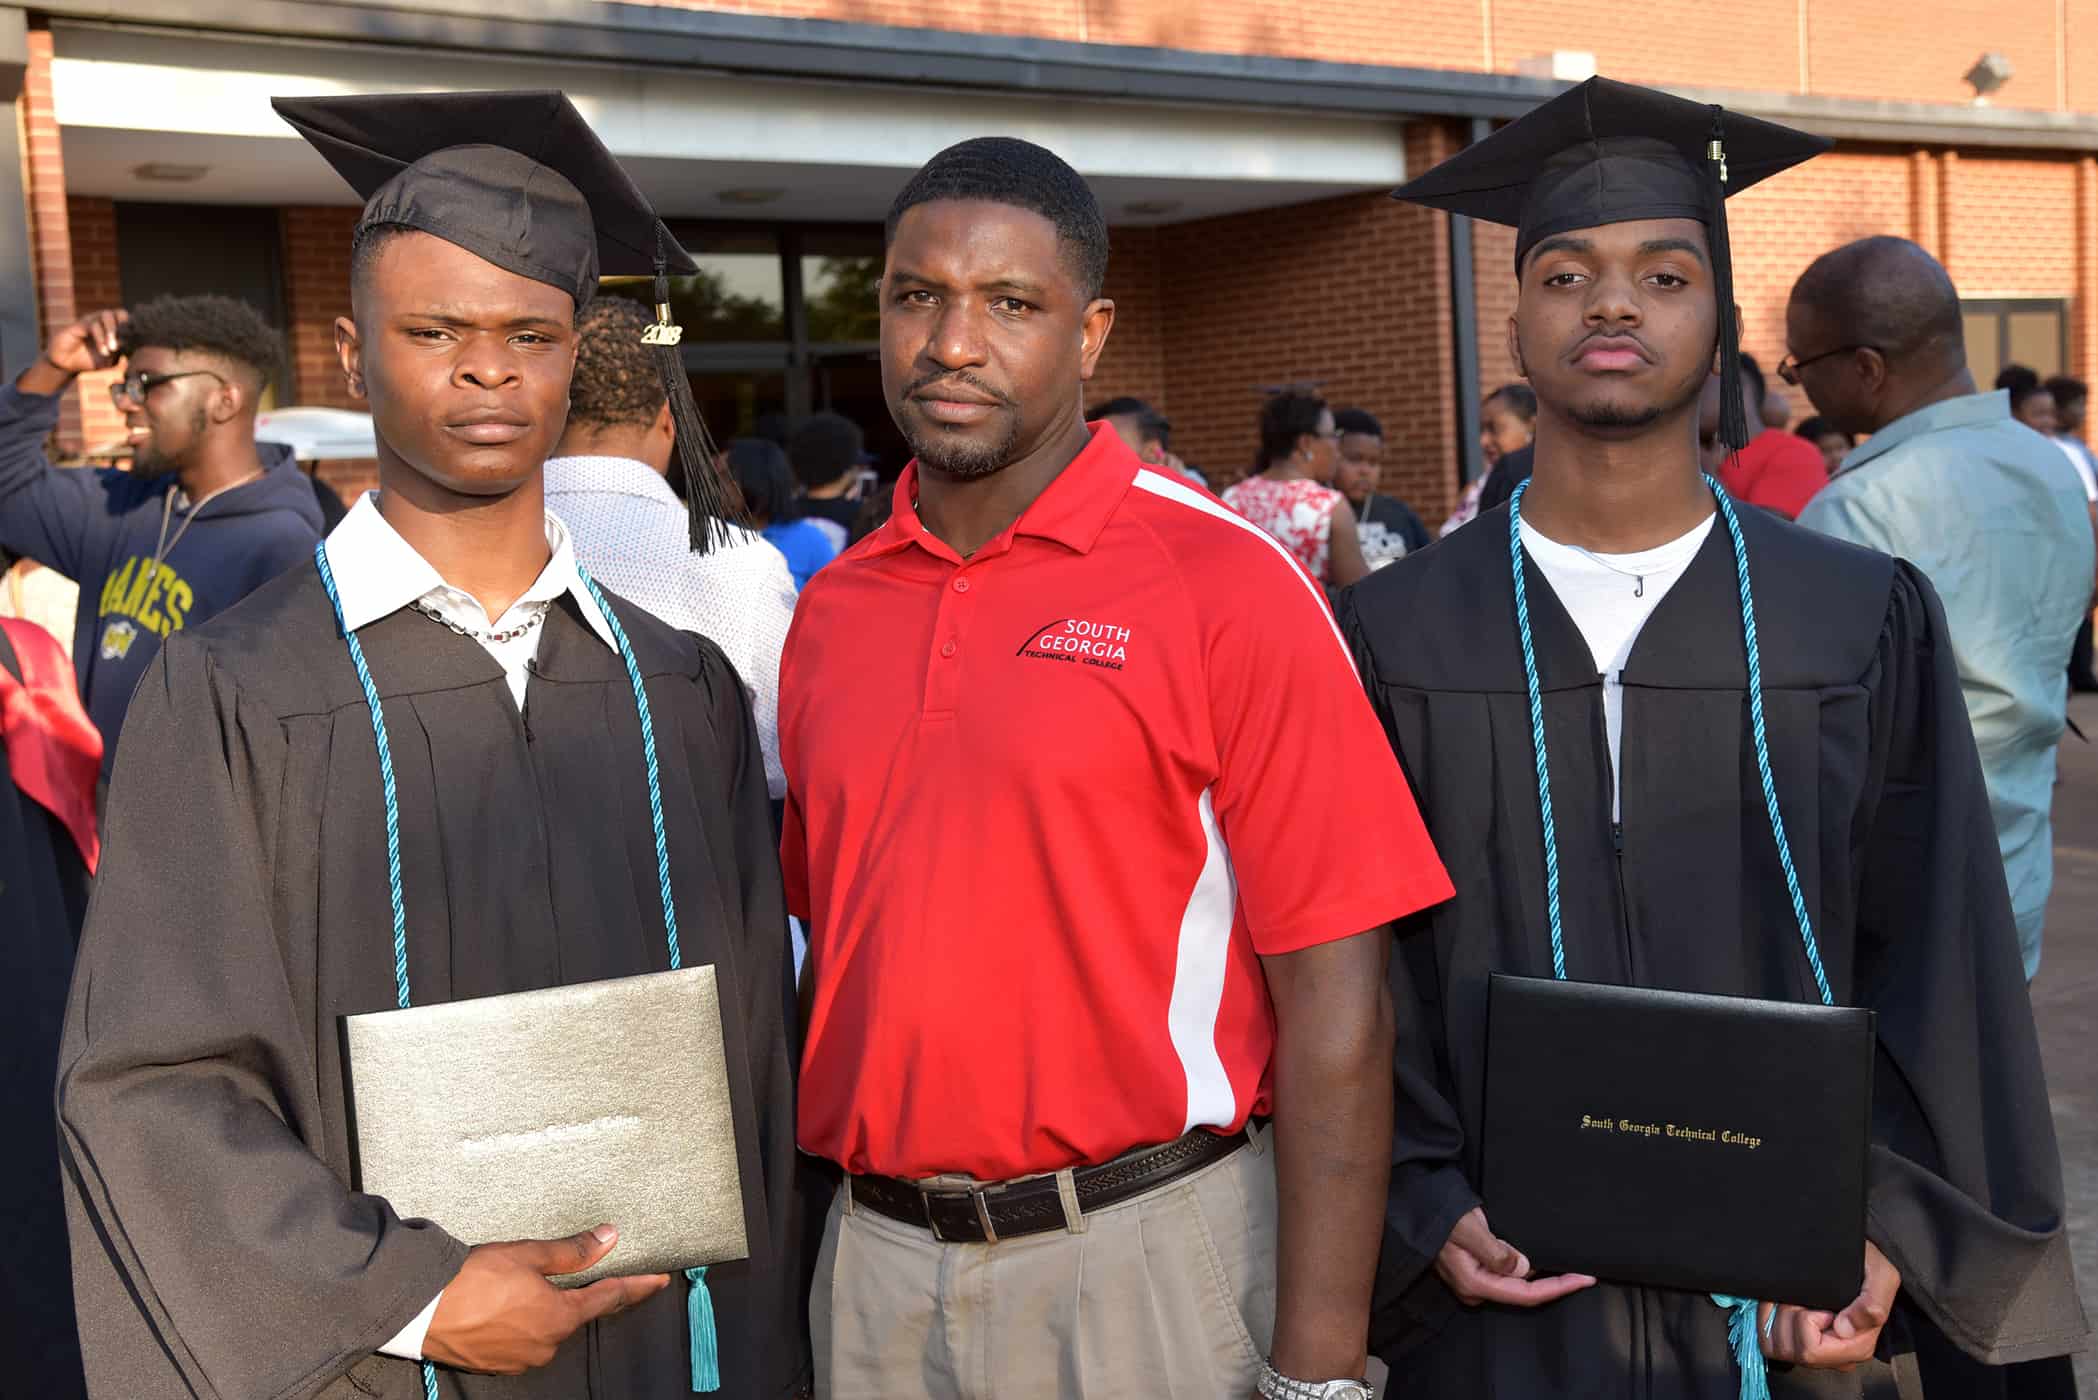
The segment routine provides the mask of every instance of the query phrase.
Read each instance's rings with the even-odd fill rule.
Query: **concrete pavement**
[[[2073,1250],[2086,1310],[2098,1310],[2098,695],[2074,697],[2070,715],[2095,742],[2086,744],[2070,734],[2063,743],[2055,807],[2055,879],[2047,917],[2041,972],[2031,988],[2063,1163]],[[2098,1356],[2088,1352],[2077,1360],[2080,1400],[2098,1400]]]

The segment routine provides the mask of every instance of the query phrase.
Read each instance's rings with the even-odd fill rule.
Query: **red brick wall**
[[[287,402],[303,406],[362,407],[350,399],[334,342],[334,319],[349,314],[349,238],[361,211],[347,207],[286,207],[282,212],[282,221],[291,384]]]
[[[1693,81],[1751,91],[1798,91],[1800,46],[1797,7],[1792,3],[1722,4],[1707,0],[1655,0],[1635,6],[1578,5],[1567,0],[1491,0],[1493,69],[1512,72],[1521,60],[1564,49],[1593,52],[1600,72],[1625,81],[1659,83]],[[1451,0],[1439,0],[1431,8],[1452,8]]]
[[[27,198],[42,336],[47,342],[53,331],[77,319],[71,234],[68,222],[61,137],[53,112],[50,67],[54,44],[49,29],[32,28],[27,35],[28,58],[23,90],[17,105],[24,141]],[[57,437],[64,451],[79,451],[81,439],[80,394],[76,391],[65,396]]]
[[[1167,402],[1175,425],[1175,449],[1221,484],[1237,478],[1254,463],[1262,385],[1315,380],[1330,403],[1367,408],[1384,422],[1390,439],[1383,485],[1427,515],[1446,511],[1456,489],[1446,222],[1439,216],[1371,194],[1177,225],[1163,231],[1160,261]],[[1453,139],[1442,125],[1421,122],[1408,132],[1409,157],[1422,169],[1450,147]]]
[[[1155,228],[1112,229],[1109,274],[1102,294],[1116,303],[1116,322],[1093,379],[1083,388],[1085,403],[1091,404],[1126,395],[1142,398],[1171,415],[1166,399],[1166,345],[1163,333],[1159,257],[1161,231]]]
[[[67,198],[75,302],[78,315],[125,305],[118,263],[115,205],[108,199],[74,196]],[[79,383],[82,446],[89,450],[114,446],[124,438],[124,420],[108,396],[108,386],[120,376],[114,370],[82,376]]]
[[[1603,6],[1588,0],[1422,0],[1399,8],[1384,0],[1332,0],[1314,6],[1285,0],[708,0],[657,0],[687,8],[1079,41],[1404,66],[1513,72],[1521,61],[1559,50],[1592,51],[1602,72],[1633,81],[1916,101],[1965,102],[1971,94],[1961,77],[1984,50],[2004,53],[2016,72],[1992,100],[2003,106],[2098,111],[2098,0],[1933,0],[1924,8],[1888,0],[1834,0],[1722,6],[1706,0],[1651,0],[1643,5]]]
[[[1961,79],[1977,58],[1987,50],[2002,53],[2013,65],[2014,77],[1989,100],[1998,106],[2052,109],[2062,104],[2057,65],[2080,48],[2087,54],[2098,44],[2098,25],[2084,4],[2081,27],[2072,21],[2067,36],[2058,32],[2056,0],[1932,0],[1923,6],[1879,0],[1807,0],[1810,90],[1819,94],[1931,102],[1965,102],[1974,94]]]
[[[1024,0],[652,0],[677,7],[966,32],[1020,35],[1057,40],[1435,67],[1476,67],[1485,61],[1484,6],[1452,0],[1409,7],[1402,14],[1372,0],[1306,6],[1286,0]]]

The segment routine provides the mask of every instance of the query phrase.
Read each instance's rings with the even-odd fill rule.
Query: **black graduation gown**
[[[1879,1023],[1867,1231],[1904,1273],[1898,1328],[1938,1328],[1966,1351],[1997,1363],[2075,1350],[2088,1335],[2070,1277],[2059,1161],[2008,897],[1942,611],[1928,583],[1908,565],[1807,532],[1760,511],[1740,511],[1757,601],[1771,761],[1795,859],[1837,1001],[1874,1007]],[[1359,584],[1342,613],[1369,688],[1456,886],[1456,898],[1402,925],[1391,970],[1399,1023],[1396,1144],[1374,1338],[1400,1397],[1637,1397],[1734,1400],[1739,1388],[1721,1310],[1702,1296],[1602,1284],[1540,1309],[1460,1308],[1431,1267],[1452,1226],[1478,1199],[1488,973],[1551,974],[1534,765],[1504,508]],[[1534,565],[1527,576],[1552,775],[1568,975],[1587,981],[1816,1001],[1753,763],[1736,573],[1728,533],[1719,527],[1647,623],[1623,673],[1622,856],[1614,850],[1601,683],[1580,633]],[[1885,1365],[1849,1373],[1774,1372],[1775,1396],[1856,1396],[1889,1379]],[[1985,1394],[2001,1373],[1985,1372],[1960,1396]]]
[[[87,874],[76,844],[64,825],[14,784],[5,740],[0,738],[0,975],[11,996],[0,1040],[0,1124],[5,1126],[8,1147],[0,1162],[0,1336],[1,1390],[52,1400],[74,1400],[85,1395],[70,1292],[61,1285],[66,1236],[51,1095],[69,981],[87,897]],[[4,631],[0,631],[0,664],[19,680],[20,669]]]
[[[382,796],[370,715],[314,566],[308,563],[162,649],[130,708],[110,800],[108,839],[68,1013],[58,1090],[76,1283],[90,1384],[106,1400],[422,1397],[418,1367],[374,1353],[450,1280],[467,1248],[428,1222],[399,1220],[384,1200],[351,1191],[339,1018],[395,1006]],[[522,716],[497,665],[477,643],[404,608],[359,632],[384,703],[398,784],[411,984],[418,1004],[664,970],[667,958],[636,709],[624,668],[564,596],[549,612]],[[760,751],[741,684],[719,648],[614,599],[651,696],[684,964],[717,966],[753,1257],[711,1270],[725,1397],[787,1395],[805,1385],[807,1340],[797,1251],[786,925]],[[517,1379],[440,1373],[443,1395],[485,1400],[681,1397],[690,1395],[685,1282],[569,1341],[551,1366]]]

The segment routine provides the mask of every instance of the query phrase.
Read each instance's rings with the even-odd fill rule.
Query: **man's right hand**
[[[57,331],[41,357],[21,374],[16,384],[25,392],[47,394],[59,392],[78,374],[108,368],[119,362],[119,330],[128,319],[128,313],[120,309],[94,312]]]
[[[579,1289],[562,1290],[547,1282],[548,1276],[580,1272],[604,1257],[618,1240],[615,1227],[603,1225],[564,1239],[485,1244],[472,1248],[460,1270],[444,1290],[424,1341],[425,1358],[459,1370],[512,1376],[550,1363],[561,1344],[587,1323],[632,1307],[668,1287],[668,1274],[607,1278]]]
[[[1521,1307],[1538,1307],[1595,1284],[1595,1277],[1573,1274],[1532,1279],[1530,1263],[1521,1252],[1492,1233],[1482,1208],[1474,1208],[1459,1220],[1436,1258],[1435,1270],[1456,1297],[1467,1307],[1489,1302]]]

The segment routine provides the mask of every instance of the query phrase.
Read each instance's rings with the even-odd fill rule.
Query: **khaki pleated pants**
[[[1265,1130],[1232,1156],[1137,1198],[1083,1217],[1078,1227],[985,1244],[942,1244],[926,1232],[853,1204],[842,1188],[828,1217],[810,1303],[818,1400],[1236,1400],[1251,1396],[1273,1334],[1276,1285],[1276,1186],[1271,1142]]]

